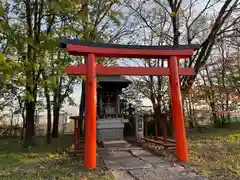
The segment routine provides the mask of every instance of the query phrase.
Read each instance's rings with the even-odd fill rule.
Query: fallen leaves
[[[189,152],[191,164],[196,165],[198,170],[203,174],[211,179],[218,179],[216,180],[225,179],[223,180],[229,179],[234,180],[239,178],[240,174],[240,133],[234,133],[229,135],[223,136],[219,135],[215,136],[214,134],[208,137],[204,135],[203,137],[199,136],[189,138],[190,152]]]
[[[49,154],[49,158],[52,159],[56,158],[55,157],[55,154]]]
[[[79,180],[85,180],[89,179],[85,176],[82,177],[81,176]]]
[[[4,147],[4,151],[2,150],[0,154],[0,179],[17,180],[25,179],[48,180],[57,180],[55,179],[63,180],[61,179],[68,180],[78,179],[85,180],[97,180],[95,179],[104,180],[112,180],[113,176],[105,170],[101,171],[99,169],[90,171],[83,168],[83,164],[82,160],[74,160],[69,158],[65,148],[70,146],[69,143],[64,142],[71,142],[72,136],[66,137],[61,137],[55,142],[47,146],[44,142],[44,138],[36,140],[44,143],[37,142],[38,146],[31,149],[31,150],[23,152],[21,148],[21,144],[3,143],[10,140],[5,139],[1,139],[0,142],[1,145],[5,144]],[[64,140],[61,138],[66,138]]]

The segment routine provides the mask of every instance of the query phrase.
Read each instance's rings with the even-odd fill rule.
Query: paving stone
[[[129,170],[132,169],[143,169],[150,168],[153,166],[149,163],[146,163],[141,161],[137,159],[132,160],[134,161],[124,162],[122,165],[122,166]]]
[[[129,173],[134,177],[139,180],[168,180],[172,179],[171,180],[175,177],[177,173],[175,174],[173,174],[166,170],[162,168],[160,169],[148,169],[147,171],[139,170],[130,170]]]
[[[151,155],[153,154],[148,151],[141,148],[142,149],[131,149],[130,152],[135,156],[144,156]]]
[[[115,179],[116,180],[137,180],[131,176],[127,171],[111,171]]]
[[[163,159],[165,157],[158,156],[151,153],[150,152],[138,147],[133,147],[128,150],[117,147],[117,148],[112,147],[107,149],[108,150],[107,154],[107,158],[104,158],[103,162],[109,170],[113,171],[113,174],[116,180],[137,180],[135,179],[142,180],[207,180],[207,178],[200,176],[188,171],[184,167],[180,166],[174,166],[169,162]]]
[[[167,167],[167,170],[171,172],[169,173],[183,173],[183,174],[187,172],[185,168],[181,167]],[[166,169],[166,168],[165,167],[165,169]]]
[[[132,154],[127,151],[116,151],[112,150],[114,151],[108,151],[107,153],[107,157],[108,159],[117,158],[126,158],[124,159],[128,158],[132,158],[133,157]]]
[[[164,159],[163,157],[154,155],[151,153],[145,150],[138,151],[134,150],[132,151],[131,151],[135,156],[140,158],[142,160],[147,163],[149,163],[153,165],[153,167],[157,168],[164,167],[172,167],[172,163],[169,162],[165,160]]]
[[[196,175],[192,173],[184,173],[180,171],[169,171],[169,169],[167,168],[159,168],[157,169],[148,169],[147,171],[137,170],[130,170],[129,173],[134,177],[139,180],[147,180],[145,179],[152,180],[208,180],[204,177],[203,177]]]
[[[105,165],[108,167],[110,165],[111,165],[118,164],[116,163],[118,162],[107,159],[105,159],[103,160]],[[119,165],[120,167],[120,164]]]
[[[104,162],[105,164],[108,169],[117,170],[123,170],[136,169],[140,169],[151,168],[152,166],[151,164],[147,163],[144,162],[134,157],[130,158],[114,158],[116,159],[112,158],[113,159],[104,160]]]
[[[147,163],[148,163],[152,164],[155,168],[166,167],[164,168],[168,167],[172,167],[172,164],[170,162],[166,161],[161,157],[153,156],[154,155],[150,156],[138,156],[140,159]]]
[[[124,169],[121,165],[117,164],[112,164],[110,165],[106,163],[107,164],[105,164],[108,170],[113,171],[122,171],[127,169]]]

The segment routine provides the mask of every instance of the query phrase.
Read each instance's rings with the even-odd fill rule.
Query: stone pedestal
[[[121,140],[123,139],[123,135],[124,123],[127,123],[128,121],[127,119],[119,118],[99,118],[97,121],[97,141],[98,143],[105,140]]]
[[[143,117],[138,114],[136,114],[135,116],[136,122],[135,120],[136,125],[135,123],[136,128],[136,132],[135,135],[136,133],[136,138],[137,142],[140,142],[141,141],[141,137],[142,139],[144,135],[143,132]]]

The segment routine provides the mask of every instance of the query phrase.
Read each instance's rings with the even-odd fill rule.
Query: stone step
[[[80,149],[75,151],[71,150],[70,149],[69,153],[84,153],[84,149]]]
[[[111,147],[129,147],[132,145],[127,142],[128,141],[122,140],[105,140],[107,141],[102,141],[103,148],[104,147],[108,147],[106,148]]]

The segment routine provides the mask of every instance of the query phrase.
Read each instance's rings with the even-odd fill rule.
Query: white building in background
[[[72,120],[69,119],[70,114],[69,114],[66,112],[60,112],[59,119],[59,133],[63,133],[62,134],[69,132],[72,132],[73,130],[73,128],[68,128],[71,127]],[[35,121],[36,131],[38,134],[42,135],[46,134],[47,128],[47,114],[46,112],[42,112],[38,114],[37,113]],[[53,115],[52,117],[52,123],[53,121]]]
[[[68,112],[62,111],[61,110],[59,117],[59,132],[60,134],[65,133],[69,133],[73,132],[73,122],[69,118],[72,114]],[[39,135],[45,135],[47,130],[47,111],[42,111],[44,112],[37,113],[35,116],[35,121],[36,133]],[[9,125],[18,125],[22,127],[23,125],[23,119],[21,115],[21,114],[14,115],[12,116],[10,112],[3,112],[4,115],[1,121],[0,120],[0,125],[4,125],[2,124]],[[53,114],[51,119],[52,121],[53,123]]]

